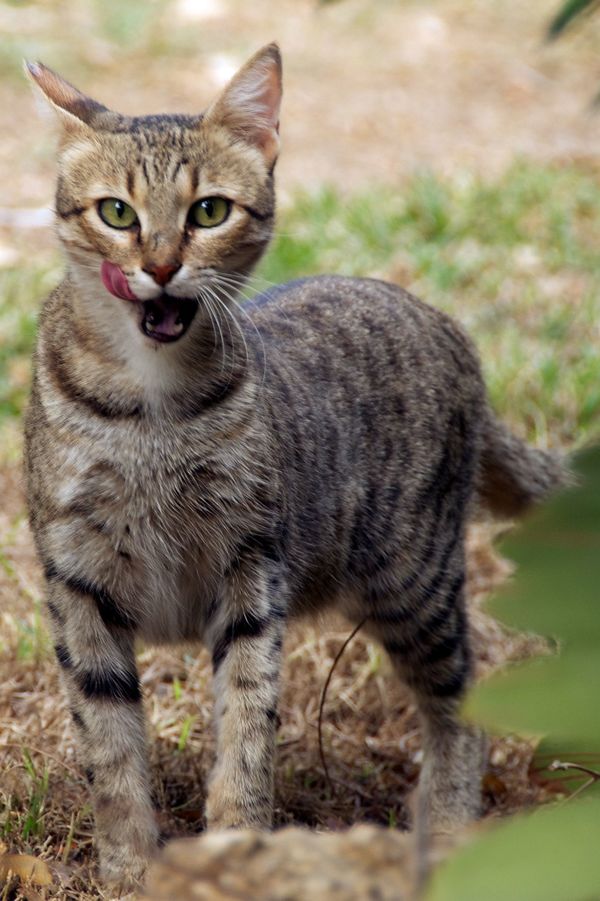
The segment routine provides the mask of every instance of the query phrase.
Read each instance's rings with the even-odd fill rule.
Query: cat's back
[[[477,354],[469,338],[454,320],[441,311],[425,303],[398,286],[377,280],[337,276],[318,276],[289,282],[275,287],[253,299],[246,307],[253,324],[263,341],[266,369],[274,374],[275,380],[284,371],[313,387],[318,384],[325,388],[324,396],[342,392],[357,399],[378,401],[400,386],[405,401],[413,397],[422,412],[469,403],[474,398],[483,398],[484,390]]]

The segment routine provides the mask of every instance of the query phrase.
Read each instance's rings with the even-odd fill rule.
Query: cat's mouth
[[[197,301],[186,298],[178,298],[164,294],[154,299],[140,302],[142,313],[140,328],[147,337],[162,343],[171,343],[180,339],[187,331],[196,313],[198,306]]]

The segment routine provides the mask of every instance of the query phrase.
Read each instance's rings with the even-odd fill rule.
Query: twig
[[[551,771],[575,769],[580,771],[593,778],[592,781],[600,780],[600,772],[591,769],[583,765],[571,762],[564,762],[559,760],[555,760],[547,767]]]
[[[577,763],[554,760],[548,767],[548,771],[569,770],[576,770],[590,777],[566,799],[571,800],[581,793],[593,784],[600,780],[600,772]]]
[[[319,754],[324,773],[331,792],[335,793],[333,782],[330,776],[324,751],[322,733],[322,723],[324,706],[329,685],[335,669],[346,648],[368,619],[366,618],[359,622],[345,640],[338,651],[333,661],[322,690],[319,707],[318,722],[318,742]]]

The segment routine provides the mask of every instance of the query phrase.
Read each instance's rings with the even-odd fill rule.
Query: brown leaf
[[[11,872],[23,881],[30,881],[37,885],[44,886],[52,884],[52,876],[45,862],[27,854],[5,854],[0,857],[0,878],[3,879],[7,877],[9,872]]]

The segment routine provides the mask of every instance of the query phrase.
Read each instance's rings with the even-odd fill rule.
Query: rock
[[[289,827],[270,834],[248,830],[208,833],[198,838],[178,840],[168,844],[148,873],[146,893],[142,897],[150,901],[223,901],[230,898],[248,901],[304,901],[309,898],[324,901],[399,901],[409,896],[411,837],[398,831],[360,824],[345,832],[318,834],[302,828]]]

